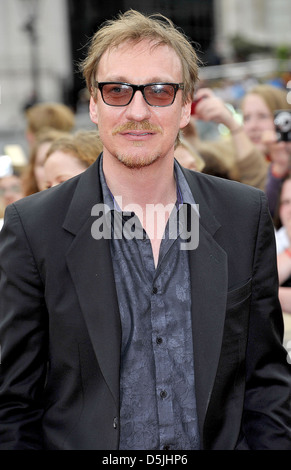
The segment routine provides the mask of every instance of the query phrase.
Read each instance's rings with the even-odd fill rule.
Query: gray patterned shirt
[[[200,449],[195,397],[193,347],[191,317],[191,299],[188,251],[180,249],[181,238],[178,232],[174,238],[169,232],[169,223],[165,230],[165,235],[161,242],[158,264],[155,268],[150,240],[135,216],[135,232],[143,235],[136,237],[111,237],[111,249],[122,327],[122,338],[120,384],[120,450],[156,450],[160,449],[187,450]],[[175,173],[177,185],[177,202],[173,212],[178,210],[182,204],[195,204],[193,196],[182,172],[175,161]],[[119,216],[123,226],[134,214],[122,215],[106,183],[102,168],[102,156],[100,162],[100,176],[104,200],[114,217]]]

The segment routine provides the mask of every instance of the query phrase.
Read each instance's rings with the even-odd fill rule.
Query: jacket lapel
[[[90,338],[101,370],[109,388],[118,404],[119,390],[120,335],[120,319],[111,258],[109,241],[103,238],[97,241],[92,237],[91,230],[95,218],[91,216],[92,207],[96,204],[102,202],[102,197],[99,179],[98,162],[95,162],[80,178],[72,202],[64,223],[63,228],[73,233],[75,237],[66,255],[68,268],[74,284],[82,311],[87,325]]]
[[[221,226],[213,215],[206,201],[206,188],[193,173],[184,172],[194,196],[196,204],[199,204],[200,221],[199,226],[199,243],[197,248],[189,251],[190,271],[192,295],[192,316],[196,395],[198,418],[201,438],[203,435],[203,427],[207,410],[217,371],[222,342],[228,284],[227,254],[215,240],[214,236]]]

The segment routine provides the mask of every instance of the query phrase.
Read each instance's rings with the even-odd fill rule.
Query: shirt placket
[[[174,442],[174,420],[172,400],[171,375],[171,368],[169,360],[167,341],[167,326],[163,299],[162,286],[157,278],[151,294],[151,312],[152,334],[152,344],[154,356],[156,376],[156,398],[159,423],[160,443],[160,447],[163,448]]]
[[[171,363],[168,350],[168,343],[169,333],[167,330],[167,323],[164,299],[164,295],[166,295],[165,286],[167,282],[164,275],[161,275],[162,270],[166,257],[168,251],[175,241],[174,237],[170,239],[168,230],[167,229],[161,243],[159,263],[154,277],[151,295],[151,313],[152,335],[152,344],[155,364],[156,378],[156,399],[159,422],[160,449],[169,449],[174,443],[175,438],[174,429],[175,430],[172,386]]]

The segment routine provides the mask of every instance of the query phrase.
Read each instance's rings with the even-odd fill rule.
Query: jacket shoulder
[[[23,198],[17,201],[13,204],[17,212],[25,219],[32,217],[32,218],[44,216],[49,217],[51,214],[55,216],[59,213],[66,213],[66,212],[74,194],[75,190],[79,180],[79,174],[77,176],[57,186],[39,192]]]
[[[55,223],[62,223],[71,207],[78,208],[78,217],[83,220],[90,215],[91,211],[93,205],[101,199],[101,190],[99,180],[99,176],[98,161],[96,160],[88,169],[72,178],[56,186],[24,198],[13,204],[15,209],[23,220],[31,222],[33,225],[34,219],[39,224],[43,222],[46,226],[49,220]]]
[[[230,179],[226,179],[206,174],[185,169],[183,169],[186,178],[190,187],[193,192],[198,191],[207,197],[212,195],[220,196],[224,198],[234,197],[240,199],[248,200],[253,198],[257,200],[266,195],[262,190],[244,183],[238,182]]]

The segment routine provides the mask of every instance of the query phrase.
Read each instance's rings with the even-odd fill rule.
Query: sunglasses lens
[[[132,87],[125,85],[116,83],[116,84],[112,83],[103,85],[102,90],[102,95],[104,100],[106,104],[113,106],[123,106],[127,105],[130,101],[133,93]]]
[[[154,85],[149,85],[144,88],[144,94],[147,102],[151,105],[160,107],[167,106],[173,103],[175,96],[175,89],[173,85],[165,84],[156,84]]]

